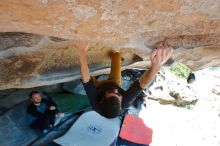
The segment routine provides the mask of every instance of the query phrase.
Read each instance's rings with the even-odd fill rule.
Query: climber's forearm
[[[90,79],[90,75],[89,70],[87,59],[86,51],[83,52],[82,50],[79,54],[80,60],[80,69],[83,83],[87,83]]]
[[[140,86],[142,89],[143,89],[150,85],[150,84],[154,79],[156,74],[159,70],[161,68],[157,67],[152,67],[142,75],[139,80]]]

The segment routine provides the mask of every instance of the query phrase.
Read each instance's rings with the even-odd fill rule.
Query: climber
[[[151,62],[151,66],[149,70],[145,72],[141,75],[140,79],[134,82],[126,92],[120,88],[121,80],[121,57],[119,52],[112,52],[110,56],[111,58],[111,69],[109,79],[105,81],[98,81],[94,78],[90,76],[87,59],[87,55],[88,43],[83,42],[79,40],[74,42],[75,49],[77,48],[80,61],[81,73],[83,85],[87,95],[94,110],[102,115],[107,118],[114,118],[118,116],[123,110],[129,106],[131,102],[133,102],[136,97],[142,92],[142,90],[148,86],[154,78],[156,74],[160,69],[160,68],[170,57],[172,55],[173,49],[163,42],[160,42],[152,52],[150,58]]]
[[[53,130],[57,128],[54,125],[56,116],[57,117],[62,117],[65,115],[62,113],[60,113],[56,105],[52,100],[53,99],[46,99],[41,96],[40,92],[36,91],[32,91],[29,95],[30,101],[31,99],[31,104],[28,106],[27,111],[27,121],[31,128],[38,130],[41,132],[43,132],[43,130]]]

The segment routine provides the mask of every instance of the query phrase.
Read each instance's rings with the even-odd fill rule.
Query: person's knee
[[[116,52],[115,51],[114,56],[120,57],[121,55],[121,53],[120,52]]]
[[[36,121],[35,119],[35,121],[31,123],[30,128],[37,130],[37,129],[41,130],[45,129],[44,126],[44,121],[42,120],[37,119]]]
[[[120,52],[114,52],[111,57],[113,61],[119,61],[120,63],[121,60],[121,56]]]

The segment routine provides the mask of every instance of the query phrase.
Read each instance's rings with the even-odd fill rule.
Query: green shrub
[[[181,63],[179,63],[175,65],[170,68],[171,72],[172,72],[178,76],[178,77],[183,78],[187,78],[189,73],[190,73],[191,69],[189,68],[185,65]]]

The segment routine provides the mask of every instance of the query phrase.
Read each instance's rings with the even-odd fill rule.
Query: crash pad
[[[61,145],[68,146],[66,145],[86,146],[110,146],[118,135],[120,129],[120,125],[121,121],[119,118],[109,119],[106,118],[94,111],[89,111],[80,116],[79,118],[65,135],[53,141]]]
[[[152,133],[153,133],[152,129],[147,126],[142,119],[136,116],[129,114],[127,114],[124,119],[120,133],[119,137],[123,139],[134,143],[148,145],[152,142]]]
[[[116,146],[150,146],[148,145],[139,144],[127,141],[120,138],[118,138],[117,141]]]
[[[27,99],[26,101],[19,104],[18,104],[11,109],[0,116],[0,146],[22,146],[27,145],[33,141],[38,137],[34,130],[30,129],[30,128],[28,125],[26,118],[27,112],[26,113],[27,107],[30,103]]]
[[[62,112],[69,112],[74,113],[86,108],[90,106],[89,100],[87,96],[85,95],[76,94],[68,93],[46,93],[46,95],[52,98],[54,102],[58,105],[59,110]]]

